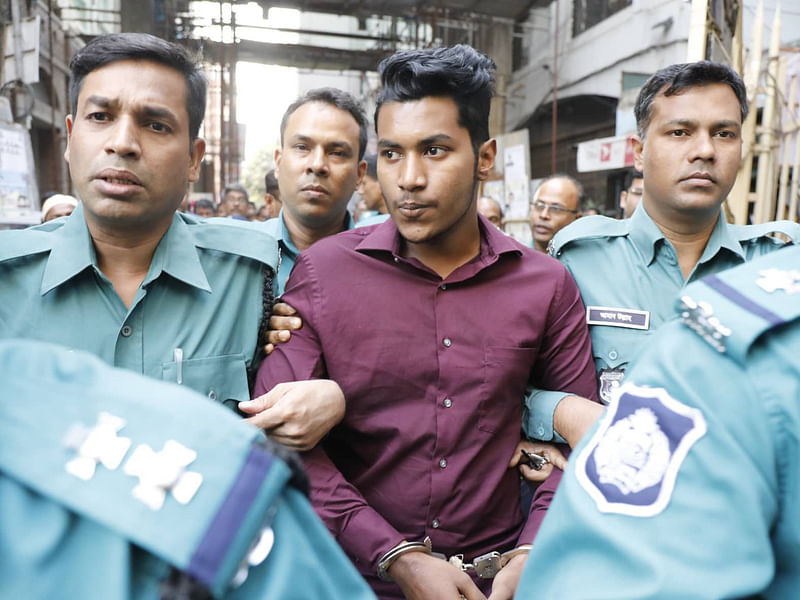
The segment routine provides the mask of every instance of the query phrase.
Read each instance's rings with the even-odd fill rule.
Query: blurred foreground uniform
[[[667,324],[654,336],[601,421],[574,452],[565,476],[531,553],[518,590],[521,598],[737,598],[758,595],[769,598],[796,598],[800,589],[800,316],[800,248],[791,247],[689,286],[680,301],[681,322]]]
[[[304,477],[271,452],[261,431],[246,424],[229,411],[189,391],[106,366],[92,356],[38,342],[0,341],[0,378],[3,382],[0,432],[0,597],[33,599],[220,598],[264,599],[373,598],[372,593],[315,515],[303,493],[295,488]],[[182,422],[175,417],[182,414],[190,417]]]

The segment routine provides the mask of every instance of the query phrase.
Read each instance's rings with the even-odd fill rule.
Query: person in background
[[[249,200],[249,195],[245,187],[238,183],[227,184],[222,193],[220,205],[225,207],[226,216],[239,220],[248,220]]]
[[[533,247],[539,251],[546,252],[550,241],[557,232],[574,221],[581,216],[580,210],[584,194],[582,185],[576,179],[564,174],[555,174],[546,178],[535,191],[530,207],[530,226],[533,238]]]
[[[494,199],[494,198],[486,196],[482,196],[478,198],[477,207],[478,213],[482,215],[491,223],[500,230],[504,230],[504,217],[503,210],[499,202]]]
[[[362,198],[357,205],[358,211],[358,215],[357,222],[382,214],[387,214],[387,211],[383,195],[377,177],[377,155],[373,154],[365,156],[367,166],[365,174],[358,186],[357,191]]]
[[[194,211],[197,216],[205,218],[216,217],[216,209],[214,204],[211,200],[204,198],[200,198],[194,202]]]
[[[73,196],[62,194],[53,194],[43,202],[41,210],[43,223],[61,217],[69,216],[78,205],[78,200]]]
[[[626,173],[623,185],[623,189],[620,193],[619,203],[623,218],[630,218],[638,206],[643,193],[643,176],[641,172],[633,168]]]
[[[264,213],[264,218],[259,220],[265,221],[279,216],[282,206],[279,183],[275,173],[275,169],[270,169],[265,176],[265,205],[259,211],[259,213]]]

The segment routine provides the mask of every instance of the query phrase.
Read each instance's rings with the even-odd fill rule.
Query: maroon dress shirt
[[[560,262],[516,242],[480,217],[481,253],[443,279],[416,259],[399,256],[400,234],[391,220],[323,239],[299,255],[282,298],[300,314],[305,325],[261,364],[255,390],[260,396],[279,382],[324,377],[338,381],[348,402],[344,419],[318,447],[303,456],[312,484],[312,502],[320,517],[381,597],[402,597],[396,584],[379,581],[375,574],[379,557],[404,539],[418,541],[430,535],[434,550],[449,555],[463,553],[467,561],[490,550],[504,551],[533,540],[561,472],[540,486],[527,521],[520,511],[519,473],[506,467],[521,436],[521,417],[525,384],[595,397],[596,383],[585,310],[575,283]]]

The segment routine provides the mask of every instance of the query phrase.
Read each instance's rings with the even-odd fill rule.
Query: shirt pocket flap
[[[593,325],[590,330],[592,341],[593,355],[598,368],[623,368],[637,356],[650,332],[645,330],[630,329],[617,327],[612,327]]]
[[[162,362],[162,379],[171,382],[186,386],[206,396],[210,399],[230,406],[235,409],[238,402],[250,399],[246,365],[243,355],[239,354],[190,359],[177,362]]]

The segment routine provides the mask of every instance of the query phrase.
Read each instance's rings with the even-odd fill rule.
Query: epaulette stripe
[[[705,278],[703,282],[723,296],[747,311],[760,317],[772,325],[779,325],[785,322],[783,318],[754,302],[724,282],[715,275],[712,275]]]
[[[237,534],[261,488],[264,480],[274,461],[272,455],[263,448],[254,444],[222,505],[213,519],[191,559],[187,571],[204,584],[213,587]]]

